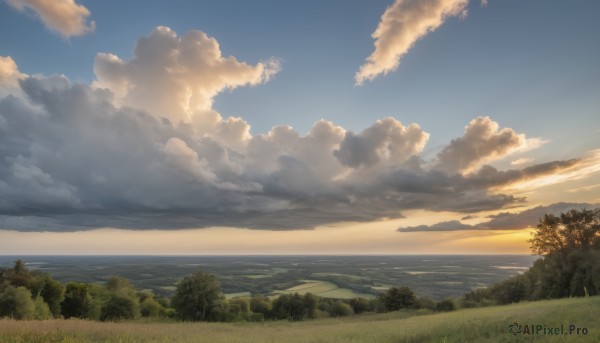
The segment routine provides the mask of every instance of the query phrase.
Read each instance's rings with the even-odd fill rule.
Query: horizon
[[[545,1],[429,0],[396,0],[283,3],[271,0],[247,2],[224,1],[136,2],[95,2],[91,0],[57,0],[63,7],[32,1],[0,0],[0,253],[15,256],[283,256],[526,255],[530,250],[528,240],[542,216],[585,208],[600,208],[600,47],[597,43],[599,2],[590,0],[567,5]]]

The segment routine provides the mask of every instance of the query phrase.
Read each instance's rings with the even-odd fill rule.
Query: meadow
[[[461,310],[454,312],[432,314],[425,311],[403,311],[296,322],[281,321],[257,323],[180,323],[137,321],[118,323],[98,322],[79,320],[17,321],[4,319],[0,321],[0,342],[31,343],[59,342],[64,343],[103,342],[111,343],[232,342],[392,342],[400,343],[437,342],[525,342],[533,341],[556,342],[600,342],[600,297],[588,297],[530,302],[501,306]],[[513,335],[508,328],[514,323],[519,323],[522,332],[525,325],[540,326],[537,334],[523,335]],[[580,329],[580,334],[567,334],[571,324]],[[550,329],[562,327],[564,334],[547,334]],[[584,327],[587,334],[582,333]]]

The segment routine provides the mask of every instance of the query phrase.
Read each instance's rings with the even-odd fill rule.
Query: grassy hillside
[[[105,323],[76,320],[54,320],[35,322],[23,322],[0,319],[0,342],[117,342],[121,343],[134,342],[303,342],[510,342],[540,340],[547,342],[600,342],[600,297],[553,300],[486,308],[463,310],[449,313],[433,314],[399,312],[356,316],[339,319],[328,319],[300,322],[232,323],[147,323],[139,322],[117,323]],[[524,325],[541,325],[547,328],[563,326],[567,333],[571,324],[587,329],[587,335],[526,335],[514,336],[509,331],[509,325],[515,322]]]

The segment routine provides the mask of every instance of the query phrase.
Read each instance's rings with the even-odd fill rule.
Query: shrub
[[[0,296],[0,317],[7,317],[20,320],[29,320],[34,318],[36,307],[34,301],[32,300],[30,291],[22,286],[18,287],[8,286]]]

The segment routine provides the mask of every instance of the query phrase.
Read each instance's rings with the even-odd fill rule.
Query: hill
[[[414,342],[503,342],[526,341],[543,338],[545,342],[600,342],[600,297],[551,300],[475,309],[467,309],[448,313],[428,314],[421,311],[360,315],[338,319],[327,319],[299,322],[230,323],[175,323],[141,322],[107,323],[77,320],[20,321],[0,320],[0,342],[63,342],[68,343],[91,342],[170,342]],[[521,332],[514,336],[510,331],[510,325],[518,323]]]

